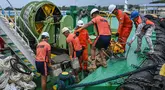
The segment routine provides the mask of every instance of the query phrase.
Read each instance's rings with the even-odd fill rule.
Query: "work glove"
[[[119,35],[119,33],[116,33],[115,36],[118,37]]]

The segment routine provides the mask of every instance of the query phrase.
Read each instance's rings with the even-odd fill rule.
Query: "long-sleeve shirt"
[[[124,27],[128,27],[128,28],[132,27],[132,22],[127,14],[125,13],[121,10],[117,10],[118,14],[117,12],[116,17],[117,18],[119,23],[118,30],[119,35],[121,31],[122,33],[122,28]]]

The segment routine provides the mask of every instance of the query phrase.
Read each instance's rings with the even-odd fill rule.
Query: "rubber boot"
[[[149,54],[153,54],[154,53],[154,49],[152,47],[148,53]]]
[[[149,54],[153,54],[154,52],[155,51],[151,50],[147,53]]]

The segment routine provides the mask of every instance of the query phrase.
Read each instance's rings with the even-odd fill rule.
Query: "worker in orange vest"
[[[150,38],[152,34],[152,32],[155,28],[155,24],[153,22],[141,15],[140,15],[138,11],[133,11],[131,14],[131,19],[133,20],[136,27],[136,32],[132,39],[131,40],[128,44],[131,45],[131,43],[135,40],[136,36],[138,37],[137,40],[137,48],[134,53],[140,52],[141,51],[141,47],[143,35],[144,37],[145,35],[146,41],[147,42],[150,49],[151,50],[147,53],[152,54],[154,52],[154,48],[153,47],[151,38]]]
[[[91,44],[92,44],[92,42],[89,37],[88,31],[85,29],[82,30],[76,33],[79,39],[81,46],[82,44],[83,50],[82,57],[80,63],[80,68],[81,68],[86,71],[87,69],[88,54],[88,43]],[[79,20],[77,24],[77,29],[81,28],[84,24],[85,23],[81,20]]]
[[[67,44],[68,42],[69,48],[69,52],[70,58],[71,60],[76,57],[80,58],[82,53],[82,47],[80,43],[79,39],[75,34],[71,33],[70,34],[69,28],[65,27],[62,29],[62,33],[65,35],[66,39]]]
[[[96,58],[95,59],[96,54],[96,50],[97,48],[101,57],[101,64],[103,67],[107,67],[107,63],[105,58],[104,49],[105,51],[108,47],[110,43],[111,37],[111,30],[107,20],[101,16],[99,14],[99,10],[96,8],[95,8],[91,10],[90,14],[92,18],[92,20],[86,24],[82,26],[82,27],[75,31],[75,33],[80,31],[92,25],[94,25],[97,31],[97,37],[94,42],[92,46],[91,55],[91,59],[93,62]],[[93,68],[96,68],[96,66],[94,62],[92,65]]]
[[[75,57],[76,59],[76,56],[79,60],[79,62],[80,62],[82,54],[82,50],[83,52],[82,47],[80,43],[79,38],[75,35],[77,34],[70,33],[69,28],[65,27],[62,29],[62,32],[66,38],[66,42],[68,43],[69,49],[69,55],[71,60],[73,61]],[[79,78],[78,74],[79,68],[78,68],[73,71],[73,72],[76,78],[76,82],[79,82]]]
[[[42,35],[42,41],[37,45],[36,52],[36,63],[37,73],[38,71],[41,75],[41,82],[42,90],[46,90],[47,83],[47,79],[48,73],[50,69],[49,67],[51,66],[51,47],[49,43],[48,44],[49,34],[47,32],[43,32]]]
[[[111,4],[111,6],[110,4],[108,8],[109,10],[110,15],[111,13],[115,14],[117,19],[118,19],[119,25],[118,30],[116,34],[116,36],[120,36],[118,38],[118,42],[122,44],[120,45],[122,45],[124,50],[125,50],[126,43],[129,36],[131,32],[133,25],[132,27],[132,22],[127,14],[125,13],[121,10],[116,8],[116,5]]]

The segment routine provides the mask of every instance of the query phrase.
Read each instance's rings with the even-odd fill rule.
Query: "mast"
[[[128,0],[125,0],[124,11],[128,11]]]

